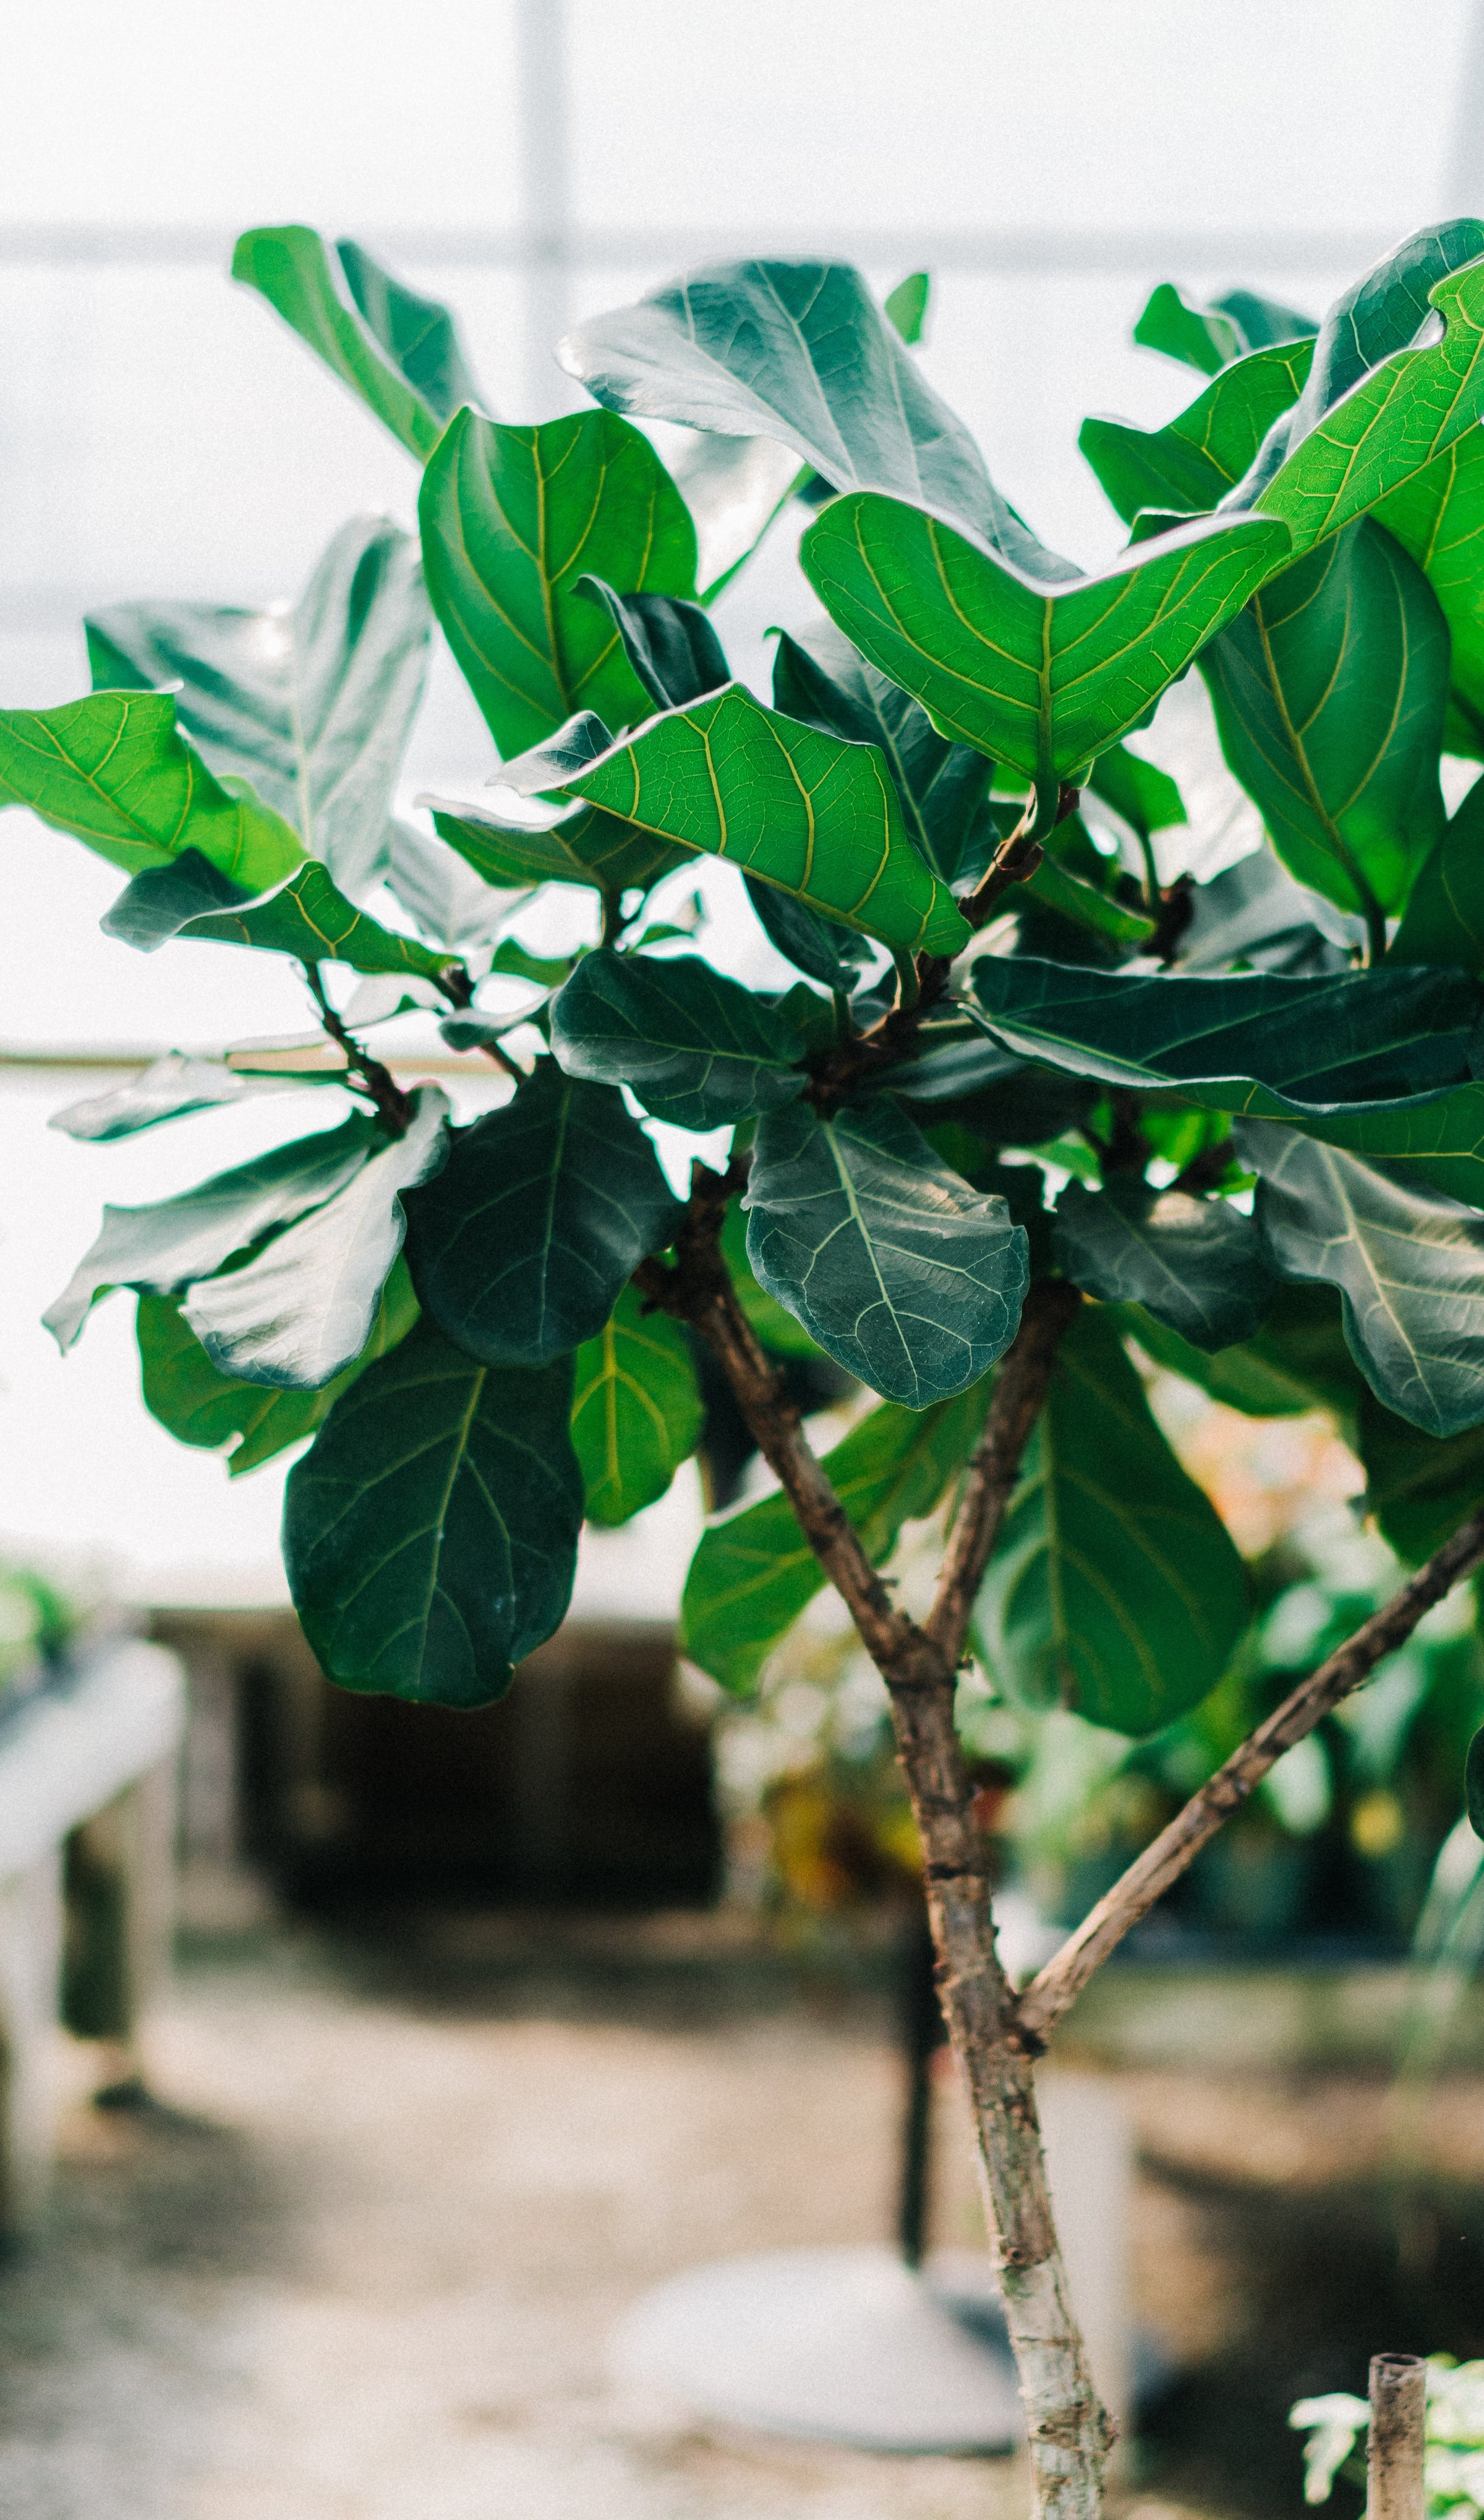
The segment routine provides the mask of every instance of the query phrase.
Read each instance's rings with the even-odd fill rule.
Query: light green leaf
[[[1029,877],[1022,879],[1019,889],[1049,908],[1129,952],[1147,944],[1156,933],[1154,921],[1073,874],[1049,851]]]
[[[1239,356],[1245,344],[1234,321],[1214,307],[1191,304],[1174,285],[1165,282],[1154,289],[1133,328],[1134,342],[1156,350],[1212,376]]]
[[[536,1365],[597,1336],[638,1262],[669,1241],[680,1213],[647,1137],[627,1111],[617,1089],[570,1078],[552,1059],[542,1058],[511,1102],[458,1133],[442,1173],[409,1200],[409,1259],[420,1301],[450,1337],[487,1364]]]
[[[918,1410],[980,1379],[1013,1338],[1028,1277],[1026,1238],[1001,1197],[981,1195],[940,1162],[911,1120],[883,1096],[826,1119],[802,1103],[765,1114],[758,1125],[747,1191],[747,1257],[758,1282],[801,1322],[820,1346],[882,1396]]]
[[[1074,1181],[1059,1194],[1053,1244],[1057,1266],[1085,1291],[1104,1302],[1136,1302],[1200,1349],[1217,1350],[1251,1336],[1260,1327],[1275,1290],[1253,1221],[1221,1199],[1201,1199],[1174,1190],[1156,1191],[1132,1175],[1109,1174],[1099,1193]]]
[[[607,1326],[577,1351],[570,1430],[584,1478],[587,1519],[606,1527],[617,1527],[667,1491],[681,1462],[695,1451],[705,1416],[684,1331],[660,1312],[645,1312],[638,1290],[626,1285]]]
[[[392,280],[363,249],[346,240],[337,247],[340,264],[356,305],[346,305],[323,240],[313,229],[292,225],[250,230],[237,240],[231,276],[257,290],[331,370],[422,461],[431,453],[450,416],[463,403],[479,399],[462,354],[452,317],[437,301],[421,298]]]
[[[1484,1500],[1484,1427],[1475,1427],[1441,1441],[1390,1411],[1367,1390],[1359,1412],[1359,1452],[1367,1475],[1366,1509],[1374,1515],[1384,1540],[1408,1562],[1421,1564]]]
[[[66,1106],[49,1117],[48,1125],[81,1143],[109,1143],[202,1109],[239,1103],[262,1094],[297,1091],[307,1080],[289,1076],[246,1076],[217,1061],[174,1051],[150,1063],[126,1085]]]
[[[930,273],[919,271],[907,276],[888,292],[883,302],[883,312],[901,340],[909,347],[916,346],[922,341],[925,326],[931,291]]]
[[[1116,743],[1098,756],[1092,765],[1086,786],[1143,840],[1159,831],[1185,825],[1189,819],[1177,782],[1153,764]]]
[[[1067,1706],[1094,1724],[1138,1735],[1154,1732],[1197,1705],[1221,1678],[1246,1624],[1249,1600],[1241,1561],[1214,1508],[1182,1468],[1149,1412],[1138,1375],[1124,1353],[1116,1320],[1102,1308],[1085,1308],[1059,1346],[1046,1404],[993,1554],[977,1611],[989,1670],[1015,1700],[1031,1707]]]
[[[177,730],[174,699],[165,694],[107,692],[45,711],[0,710],[0,805],[25,805],[47,823],[77,837],[127,874],[165,865],[191,847],[249,892],[274,884],[304,860],[303,844],[285,821],[248,791],[222,787]]]
[[[691,955],[664,961],[604,949],[584,956],[553,1004],[551,1039],[554,1052],[566,1073],[605,1084],[626,1083],[653,1115],[688,1129],[706,1131],[794,1100],[808,1081],[795,1065],[805,1047],[785,1012]]]
[[[110,931],[149,950],[172,937],[187,941],[210,941],[289,954],[303,962],[339,961],[365,972],[436,977],[448,968],[450,956],[388,929],[345,900],[319,860],[309,860],[275,890],[228,909],[190,914],[190,896],[178,866],[136,876],[105,922]]]
[[[239,1477],[316,1430],[339,1396],[365,1368],[399,1343],[417,1322],[419,1310],[405,1264],[399,1259],[383,1286],[371,1333],[359,1357],[320,1390],[285,1389],[236,1379],[218,1371],[188,1325],[177,1299],[147,1294],[139,1296],[136,1323],[145,1405],[174,1437],[190,1446],[227,1452],[228,1475]]]
[[[786,1497],[776,1493],[706,1530],[692,1561],[682,1601],[682,1630],[686,1654],[736,1694],[750,1694],[763,1662],[826,1581],[818,1560],[805,1541]],[[875,1565],[887,1559],[903,1523],[929,1515],[978,1440],[992,1386],[982,1383],[920,1412],[886,1403],[873,1411],[825,1458],[824,1469]]]
[[[391,892],[427,937],[452,951],[488,940],[513,914],[529,888],[526,879],[493,885],[477,876],[464,857],[443,838],[427,834],[399,818],[394,822],[390,857],[385,878]]]
[[[1422,568],[1446,617],[1451,637],[1451,701],[1446,749],[1484,758],[1484,570],[1480,564],[1481,540],[1484,536],[1484,429],[1475,427],[1375,508],[1374,517]]]
[[[74,1342],[96,1298],[124,1284],[158,1294],[170,1294],[217,1271],[233,1253],[247,1249],[266,1233],[308,1212],[345,1187],[382,1143],[382,1134],[368,1118],[356,1115],[337,1128],[294,1142],[210,1179],[182,1195],[134,1208],[106,1206],[102,1229],[62,1294],[42,1318],[65,1352]]]
[[[1273,425],[1293,405],[1307,378],[1313,355],[1313,341],[1301,340],[1256,350],[1223,370],[1175,420],[1152,431],[1099,414],[1085,420],[1077,443],[1118,516],[1130,525],[1142,510],[1201,514],[1213,509],[1247,472]]]
[[[1285,529],[1262,518],[1202,520],[1144,543],[1098,574],[1057,581],[1031,576],[918,510],[870,494],[836,500],[814,520],[799,549],[804,571],[834,620],[874,665],[920,699],[940,731],[1035,780],[1070,778],[1143,719],[1154,699],[1272,570],[1286,551]]]
[[[929,866],[949,883],[958,877],[988,789],[992,766],[971,746],[946,742],[919,702],[868,663],[832,624],[824,620],[798,639],[780,632],[775,656],[772,696],[778,710],[846,742],[877,744],[886,761],[908,832]]]
[[[1282,1279],[1333,1284],[1340,1291],[1347,1344],[1372,1389],[1388,1408],[1434,1436],[1450,1436],[1484,1420],[1484,1217],[1450,1199],[1404,1185],[1340,1151],[1268,1123],[1248,1121],[1234,1132],[1240,1159],[1261,1175],[1254,1211],[1269,1266]]]
[[[194,1282],[184,1305],[185,1319],[218,1371],[240,1379],[286,1389],[321,1389],[358,1357],[371,1333],[382,1288],[401,1250],[406,1228],[402,1195],[440,1168],[448,1150],[448,1100],[436,1087],[418,1090],[403,1137],[382,1145],[339,1192],[287,1228],[243,1268]]]
[[[569,1601],[583,1504],[581,1475],[569,1442],[572,1362],[564,1356],[540,1369],[491,1370],[471,1360],[425,1318],[392,1352],[362,1373],[335,1405],[310,1451],[289,1473],[283,1547],[291,1591],[312,1651],[329,1677],[346,1688],[455,1707],[478,1706],[504,1693],[516,1664],[558,1627]]]
[[[642,432],[609,412],[584,412],[530,428],[502,427],[467,411],[453,422],[426,472],[419,503],[425,566],[432,606],[502,754],[517,755],[578,712],[591,710],[615,727],[648,716],[652,702],[626,656],[622,638],[603,608],[575,592],[583,576],[600,577],[628,595],[646,592],[684,597],[695,595],[696,534],[680,494]]]
[[[1211,644],[1201,658],[1227,761],[1259,807],[1277,851],[1294,877],[1339,905],[1372,918],[1400,909],[1420,863],[1441,833],[1445,815],[1437,769],[1449,686],[1449,635],[1444,615],[1423,574],[1391,538],[1365,518],[1271,579]]]
[[[177,686],[177,720],[216,775],[246,777],[257,797],[297,830],[309,854],[324,861],[339,885],[355,889],[372,880],[389,853],[392,796],[411,726],[422,696],[430,626],[416,542],[382,518],[356,518],[334,538],[295,607],[253,610],[191,603],[123,605],[90,615],[85,624],[94,689]]]

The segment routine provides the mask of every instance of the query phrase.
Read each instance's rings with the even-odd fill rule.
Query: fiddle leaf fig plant
[[[1135,338],[1199,374],[1196,397],[1159,430],[1091,419],[1081,442],[1130,540],[1090,567],[1044,546],[916,358],[928,289],[916,274],[879,307],[859,273],[830,263],[746,261],[699,272],[575,331],[559,354],[591,407],[531,428],[482,408],[452,317],[352,247],[292,227],[245,236],[233,266],[419,465],[416,538],[381,518],[341,525],[292,608],[123,605],[89,621],[92,694],[0,716],[0,796],[103,854],[127,879],[105,926],[131,949],[232,943],[299,968],[305,1038],[171,1057],[58,1123],[91,1145],[297,1084],[330,1093],[325,1124],[169,1200],[114,1208],[47,1319],[64,1347],[116,1289],[135,1290],[146,1404],[170,1431],[247,1469],[292,1446],[284,1554],[306,1635],[333,1681],[447,1707],[491,1700],[566,1610],[582,1523],[618,1526],[660,1497],[699,1442],[722,1380],[777,1486],[706,1529],[684,1592],[685,1649],[741,1693],[822,1585],[837,1589],[883,1679],[919,1825],[946,2014],[972,2102],[1042,2513],[1092,2520],[1110,2437],[1069,2302],[1037,2137],[1033,2063],[1085,1980],[1262,1778],[1484,1552],[1484,780],[1453,806],[1484,747],[1484,224],[1463,219],[1408,240],[1318,320],[1238,290],[1208,306],[1157,289]],[[1007,1698],[1145,1737],[1189,1715],[1226,1673],[1250,1618],[1242,1558],[1150,1405],[1155,1366],[1254,1416],[1328,1409],[1360,1451],[1382,1530],[1418,1571],[1231,1757],[1026,1988],[998,1961],[986,1858],[955,1729],[955,1675],[971,1654]],[[431,828],[397,814],[396,788],[435,623],[490,732],[488,790],[426,797]],[[725,586],[790,513],[817,612],[780,631],[766,696],[727,659]],[[1160,702],[1194,668],[1183,701],[1257,812],[1262,844],[1213,875]],[[483,1069],[486,1107],[468,1118],[378,1028],[413,1009]],[[910,1616],[883,1571],[905,1525],[944,1516],[932,1605]],[[795,1395],[852,1392],[850,1424],[821,1461]],[[678,1192],[655,1152],[659,1127],[706,1139]],[[642,424],[691,432],[670,470]],[[546,902],[540,951],[518,926],[536,889]]]

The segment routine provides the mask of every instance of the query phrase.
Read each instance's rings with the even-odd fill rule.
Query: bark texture
[[[1370,2364],[1368,2456],[1368,2520],[1424,2520],[1425,2361],[1417,2356],[1377,2355]]]

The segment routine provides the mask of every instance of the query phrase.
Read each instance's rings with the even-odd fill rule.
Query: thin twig
[[[1285,1699],[1192,1797],[1122,1875],[1018,1999],[1019,2033],[1036,2050],[1042,2048],[1089,1980],[1133,1926],[1143,1918],[1287,1749],[1304,1737],[1388,1655],[1407,1641],[1424,1614],[1484,1555],[1484,1508],[1469,1517],[1409,1581]]]
[[[384,1126],[396,1138],[405,1133],[412,1110],[412,1099],[399,1088],[388,1070],[360,1044],[345,1026],[329,1000],[318,964],[307,963],[302,966],[325,1031],[345,1054],[350,1070],[372,1100]]]

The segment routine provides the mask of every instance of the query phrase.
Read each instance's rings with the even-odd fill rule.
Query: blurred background
[[[176,944],[144,961],[97,932],[117,876],[15,811],[0,820],[0,1522],[2,1676],[30,1675],[80,1618],[145,1628],[186,1660],[183,1969],[147,2050],[150,2107],[70,2110],[48,2220],[0,2280],[0,2340],[15,2381],[0,2425],[0,2501],[26,2520],[333,2520],[502,2512],[952,2519],[1024,2498],[1014,2463],[887,2462],[614,2416],[601,2359],[607,2325],[646,2282],[730,2249],[889,2236],[897,2207],[914,1865],[874,1683],[826,1608],[778,1656],[760,1712],[731,1713],[674,1664],[673,1611],[702,1512],[741,1475],[724,1436],[639,1523],[586,1541],[572,1620],[487,1718],[433,1717],[326,1692],[289,1619],[277,1547],[284,1462],[236,1483],[143,1412],[127,1298],[105,1305],[65,1361],[38,1320],[112,1203],[163,1196],[281,1134],[271,1102],[106,1148],[49,1132],[48,1115],[159,1052],[301,1029],[304,1001],[289,966]],[[347,516],[415,517],[416,470],[226,268],[240,228],[294,220],[359,239],[412,286],[452,302],[496,413],[527,422],[574,407],[552,347],[564,329],[696,263],[752,251],[852,259],[881,292],[919,268],[934,283],[923,359],[1010,496],[1052,545],[1094,563],[1123,539],[1074,442],[1090,409],[1156,426],[1191,398],[1191,380],[1128,337],[1151,287],[1253,288],[1314,313],[1409,228],[1484,202],[1484,12],[1467,0],[1248,0],[1245,8],[880,0],[424,0],[420,8],[55,1],[7,24],[0,189],[0,705],[48,706],[87,689],[81,614],[134,597],[256,604],[292,595]],[[1373,2347],[1484,2351],[1484,2017],[1473,2010],[1474,1871],[1454,1823],[1483,1675],[1469,1597],[1438,1612],[1366,1698],[1292,1758],[1073,2021],[1067,2054],[1128,2130],[1124,2330],[1141,2342],[1147,2412],[1117,2491],[1145,2512],[1300,2509],[1290,2398],[1360,2383]],[[1253,1561],[1263,1609],[1245,1659],[1200,1715],[1140,1750],[1074,1721],[971,1707],[969,1740],[1003,1849],[1009,1932],[1025,1960],[1084,1909],[1283,1688],[1393,1584],[1394,1564],[1354,1512],[1361,1472],[1327,1418],[1254,1424],[1162,1378],[1155,1404]],[[446,655],[436,654],[401,799],[488,778],[489,741]],[[716,608],[734,667],[765,693],[767,628],[810,609],[785,527]],[[951,2086],[932,2080],[931,2241],[979,2244]],[[118,2021],[73,1971],[71,2088],[80,2104]],[[102,1844],[68,1857],[75,1917]]]

